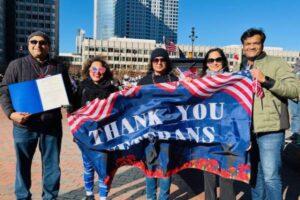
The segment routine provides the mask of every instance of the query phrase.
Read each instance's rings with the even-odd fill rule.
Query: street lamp
[[[188,37],[191,38],[192,44],[192,58],[194,54],[194,42],[196,38],[197,40],[198,36],[195,35],[195,27],[192,27],[191,35]]]

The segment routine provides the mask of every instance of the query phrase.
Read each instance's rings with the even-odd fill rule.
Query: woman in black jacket
[[[171,64],[168,53],[165,49],[157,48],[152,53],[150,59],[149,67],[147,75],[142,78],[138,83],[138,85],[143,85],[168,82],[178,81],[178,78],[172,69]],[[159,178],[159,183],[160,191],[159,200],[165,200],[169,199],[170,188],[171,182],[171,178],[169,177],[167,178]],[[156,200],[157,178],[150,178],[146,177],[146,196],[147,200]],[[165,150],[169,148],[169,142],[157,142],[151,145],[155,146],[159,145],[159,150],[165,149]]]
[[[75,109],[77,109],[84,106],[93,100],[97,98],[102,99],[106,98],[112,93],[118,90],[112,83],[113,77],[111,72],[108,67],[107,63],[100,57],[96,56],[87,60],[83,67],[82,73],[83,81],[79,85],[75,101]],[[88,157],[85,149],[76,141],[82,153],[83,162],[84,170],[84,184],[86,193],[86,197],[83,199],[89,200],[94,199],[93,191],[94,183],[94,169],[92,161]],[[101,200],[105,200],[108,193],[108,189],[106,185],[99,178],[99,195]],[[101,152],[97,152],[98,155],[100,155],[103,167],[106,169],[107,153]]]
[[[203,65],[202,77],[207,76],[212,76],[218,74],[224,73],[229,71],[227,58],[226,57],[222,49],[218,48],[213,48],[215,49],[210,49],[206,54],[204,58]],[[204,171],[204,179],[205,195],[205,199],[208,200],[217,200],[217,190],[216,192],[217,184],[217,175],[211,173],[206,171]],[[235,199],[233,180],[221,177],[219,177],[220,195],[220,200],[230,200]]]

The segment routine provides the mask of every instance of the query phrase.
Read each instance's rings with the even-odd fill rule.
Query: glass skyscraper
[[[94,0],[94,38],[99,39],[107,39],[114,36],[115,22],[115,4],[116,0]]]
[[[7,5],[8,4],[6,13],[7,15],[7,38],[8,60],[9,61],[16,58],[28,53],[27,46],[27,39],[28,35],[35,31],[39,30],[44,32],[50,36],[51,42],[51,48],[50,53],[53,55],[58,55],[59,48],[58,43],[58,36],[59,32],[58,28],[59,8],[59,0],[11,0],[7,1]]]
[[[178,0],[107,0],[94,0],[95,7],[94,8],[94,39],[106,39],[113,36],[122,37],[144,39],[153,39],[157,42],[162,42],[165,40],[177,42],[178,16]]]

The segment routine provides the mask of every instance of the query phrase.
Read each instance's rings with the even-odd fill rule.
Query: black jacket
[[[79,84],[79,87],[76,95],[75,102],[74,110],[76,110],[81,107],[85,105],[91,101],[97,98],[102,99],[106,98],[112,93],[119,90],[112,84],[110,80],[100,80],[99,84],[95,84],[91,79],[86,79]]]
[[[144,85],[158,83],[162,83],[169,82],[178,81],[178,77],[171,72],[164,75],[158,76],[159,75],[154,75],[154,72],[150,72],[146,74],[147,75],[143,77],[138,83],[138,85]]]
[[[51,75],[62,74],[64,82],[67,92],[69,99],[72,99],[72,92],[71,85],[67,70],[63,65],[58,64],[58,62],[54,60],[48,60],[42,64],[36,61],[32,56],[29,55],[24,57],[16,59],[9,64],[4,76],[4,77],[0,86],[1,100],[1,105],[4,112],[9,117],[11,113],[16,111],[13,108],[8,89],[8,84],[16,83],[33,80],[41,78],[41,75],[46,76]],[[30,129],[34,129],[38,127],[48,128],[56,128],[56,125],[60,127],[62,115],[59,108],[45,112],[31,115],[26,123],[22,125],[16,124],[17,126],[26,127]]]

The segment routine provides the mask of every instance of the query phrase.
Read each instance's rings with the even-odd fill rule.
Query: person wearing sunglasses
[[[42,180],[43,178],[43,186],[42,199],[54,199],[58,196],[61,172],[59,164],[60,160],[60,154],[62,135],[61,112],[60,108],[36,114],[16,112],[13,107],[8,89],[8,85],[10,84],[34,80],[58,74],[62,74],[67,93],[70,100],[72,94],[71,83],[68,74],[67,68],[59,64],[57,60],[50,58],[49,53],[51,43],[48,35],[40,31],[36,31],[28,36],[28,47],[29,55],[13,60],[8,66],[1,84],[1,106],[7,116],[13,123],[13,129],[14,145],[16,153],[16,168],[15,191],[16,199],[31,199],[30,186],[31,188],[31,166],[33,157],[38,145],[41,153],[41,157],[43,169]]]
[[[253,200],[269,199],[276,200],[283,200],[282,178],[281,174],[282,170],[282,161],[281,157],[283,152],[284,146],[285,130],[289,129],[289,122],[288,107],[287,103],[289,99],[295,101],[299,100],[299,83],[292,71],[291,66],[281,58],[267,55],[264,49],[264,43],[267,37],[262,29],[251,28],[244,31],[240,38],[243,53],[242,62],[234,67],[234,71],[245,70],[250,70],[253,78],[261,84],[264,94],[263,98],[256,97],[255,95],[253,101],[251,139],[252,146],[250,151],[252,172],[251,176],[252,180],[251,189],[251,195]]]
[[[178,81],[178,78],[174,70],[172,70],[171,63],[168,53],[165,49],[161,48],[156,48],[151,53],[149,66],[147,74],[138,82],[138,85],[143,85],[159,83]],[[171,177],[161,178],[150,178],[146,177],[146,198],[149,200],[156,200],[156,195],[157,181],[159,181],[160,194],[158,199],[163,200],[169,199],[170,188],[171,184]],[[148,145],[145,150],[146,151],[146,155],[147,164],[150,165],[155,162],[153,157],[147,155],[149,155],[155,151],[154,155],[158,155],[158,148],[161,151],[169,152],[170,144],[169,142],[155,141],[150,141]],[[151,161],[147,159],[151,157]]]
[[[202,77],[205,76],[211,76],[229,71],[227,58],[226,57],[222,49],[218,48],[213,48],[215,49],[210,49],[206,54],[204,58],[203,64]],[[211,173],[206,171],[204,171],[204,177],[205,199],[208,200],[217,200],[217,175]],[[220,195],[220,199],[223,200],[231,200],[235,199],[235,196],[233,184],[233,180],[224,178],[223,177],[219,177]]]
[[[75,100],[74,110],[84,106],[96,98],[103,99],[107,98],[111,94],[119,89],[113,85],[113,76],[105,60],[98,56],[86,60],[83,66],[82,75],[83,81],[80,82]],[[83,162],[84,172],[84,176],[83,174],[85,192],[86,192],[85,200],[91,200],[95,199],[93,194],[94,182],[94,174],[95,170],[93,166],[93,161],[89,159],[89,154],[93,153],[99,162],[98,164],[101,168],[105,170],[106,166],[107,158],[108,154],[103,152],[97,151],[97,152],[89,150],[85,147],[80,142],[75,140],[78,145],[80,150],[81,150]],[[107,185],[104,184],[104,180],[99,180],[99,192],[100,200],[105,200],[107,196],[108,192]]]

